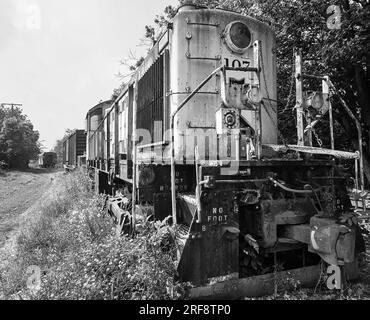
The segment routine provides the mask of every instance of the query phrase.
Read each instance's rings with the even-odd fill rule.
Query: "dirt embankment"
[[[4,247],[7,241],[11,238],[13,234],[17,232],[21,226],[24,219],[26,219],[36,211],[38,206],[42,204],[44,196],[55,183],[55,179],[60,173],[60,172],[41,169],[32,169],[25,171],[17,171],[3,172],[0,176],[0,249]]]

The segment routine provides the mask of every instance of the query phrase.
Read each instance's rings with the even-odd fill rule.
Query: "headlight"
[[[230,111],[231,112],[226,113],[225,116],[225,125],[229,128],[231,128],[235,126],[237,121],[235,113],[234,113]]]
[[[242,22],[238,21],[237,22],[233,22],[228,25],[225,30],[225,38],[227,44],[231,50],[237,53],[242,53],[246,51],[250,46],[252,42],[252,36],[250,31],[246,24]]]

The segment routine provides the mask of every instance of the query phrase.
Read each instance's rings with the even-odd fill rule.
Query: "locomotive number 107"
[[[251,62],[248,60],[244,60],[224,58],[224,62],[226,67],[239,68],[247,68],[250,66]]]

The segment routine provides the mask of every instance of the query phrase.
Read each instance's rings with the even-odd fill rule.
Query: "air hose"
[[[287,187],[281,183],[276,180],[272,178],[269,178],[270,181],[276,186],[284,190],[285,191],[292,193],[299,194],[312,194],[318,192],[322,191],[319,189],[313,190],[315,189],[307,190],[302,190],[294,189]]]

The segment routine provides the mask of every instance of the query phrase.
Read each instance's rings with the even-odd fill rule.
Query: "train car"
[[[86,155],[86,135],[85,130],[76,130],[63,140],[63,165],[74,167],[77,167],[79,162],[78,161],[79,157]]]
[[[114,101],[110,100],[102,101],[98,104],[89,110],[86,116],[86,144],[87,148],[86,153],[86,158],[87,166],[95,170],[94,174],[96,175],[95,179],[98,181],[100,176],[100,182],[97,183],[97,192],[104,193],[111,193],[110,187],[108,184],[108,166],[109,158],[107,154],[109,147],[106,142],[109,134],[108,130],[104,125],[104,120],[108,110],[111,110]]]
[[[39,156],[39,167],[42,168],[53,168],[56,166],[57,162],[57,154],[54,152],[46,152]]]
[[[271,292],[277,274],[282,277],[292,276],[304,285],[316,284],[321,271],[320,261],[346,271],[350,278],[356,277],[356,258],[362,239],[358,229],[349,224],[339,222],[341,217],[353,209],[345,189],[345,179],[338,174],[337,162],[344,158],[359,162],[359,154],[313,147],[311,126],[305,126],[301,115],[309,111],[303,98],[301,62],[297,54],[297,120],[298,140],[297,145],[278,145],[277,108],[276,45],[274,32],[267,24],[234,12],[187,5],[179,8],[178,13],[115,101],[94,107],[87,115],[89,122],[95,115],[97,126],[89,126],[87,141],[90,150],[95,150],[88,159],[90,168],[95,171],[96,184],[99,192],[111,195],[110,212],[115,216],[119,230],[134,229],[144,214],[160,221],[171,216],[171,222],[177,231],[178,271],[181,280],[195,284],[190,297],[236,297],[240,295],[259,295]],[[318,109],[326,110],[327,102]]]

